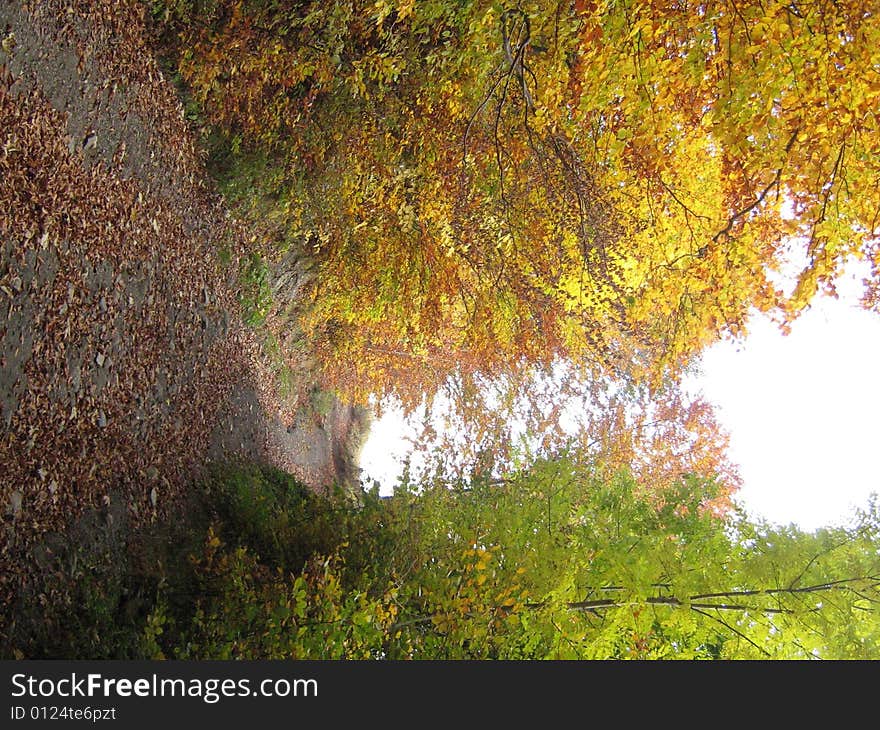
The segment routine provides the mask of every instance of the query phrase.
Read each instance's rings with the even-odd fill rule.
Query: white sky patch
[[[374,480],[379,482],[381,495],[390,495],[402,472],[404,461],[411,448],[410,439],[415,437],[417,429],[411,424],[406,423],[401,409],[394,407],[386,407],[382,417],[373,421],[368,439],[360,454],[360,466],[362,470],[362,481],[369,486]]]
[[[744,484],[738,499],[748,512],[777,523],[795,523],[805,529],[846,522],[854,507],[866,505],[870,492],[880,492],[880,475],[876,457],[880,441],[880,316],[860,308],[857,301],[862,288],[853,272],[839,283],[840,299],[821,297],[794,323],[790,334],[784,337],[776,325],[765,318],[753,318],[748,336],[742,342],[721,342],[708,349],[702,357],[702,374],[689,380],[690,387],[701,390],[715,406],[719,422],[731,436],[730,458],[739,465]]]

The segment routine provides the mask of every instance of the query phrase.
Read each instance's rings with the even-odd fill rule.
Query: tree
[[[166,647],[165,654],[199,658],[329,658],[619,659],[634,658],[701,659],[877,658],[880,654],[880,514],[873,502],[850,527],[826,528],[811,533],[749,521],[740,515],[721,517],[711,507],[719,488],[712,482],[690,474],[652,500],[642,498],[637,482],[625,470],[605,476],[596,464],[572,454],[541,460],[503,479],[475,479],[465,484],[402,485],[391,499],[369,497],[364,510],[343,520],[350,534],[338,536],[339,549],[331,557],[314,556],[294,574],[265,562],[246,545],[226,547],[216,533],[209,533],[206,552],[194,565],[201,590],[191,622],[169,635],[181,637],[177,647]]]
[[[821,287],[833,291],[835,276],[850,255],[869,259],[878,273],[877,220],[878,72],[874,50],[880,40],[880,26],[869,2],[650,2],[533,0],[513,5],[493,0],[267,3],[235,1],[211,3],[205,21],[182,27],[181,74],[240,162],[262,156],[262,180],[287,236],[308,245],[321,266],[301,322],[317,340],[326,378],[347,394],[395,393],[410,407],[439,389],[451,374],[497,376],[530,367],[549,369],[557,358],[616,369],[623,358],[634,375],[657,380],[666,367],[676,368],[721,333],[741,334],[751,307],[793,318]],[[786,298],[771,279],[793,244],[807,260],[793,294]]]
[[[871,507],[852,528],[827,528],[814,533],[750,522],[741,516],[720,519],[707,507],[715,492],[712,484],[693,476],[684,479],[655,503],[640,498],[633,479],[623,471],[610,479],[597,479],[595,466],[567,457],[544,461],[502,483],[474,483],[462,493],[438,488],[416,499],[424,561],[413,579],[421,598],[402,609],[400,621],[429,621],[433,630],[431,651],[492,657],[613,658],[877,658],[880,571],[877,554],[878,527],[876,509]]]
[[[625,468],[637,483],[639,494],[647,500],[664,493],[688,473],[714,480],[718,487],[714,508],[722,511],[741,484],[737,468],[728,458],[728,437],[716,421],[710,404],[683,391],[675,382],[653,388],[619,379],[610,379],[595,370],[590,380],[578,370],[558,364],[548,376],[533,370],[494,380],[455,378],[449,382],[450,397],[414,414],[417,433],[408,459],[409,479],[414,482],[467,483],[476,473],[488,478],[513,471],[537,460],[573,450],[596,463],[604,476]]]

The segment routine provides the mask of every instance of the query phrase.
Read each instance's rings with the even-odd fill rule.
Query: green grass
[[[333,392],[314,387],[310,392],[309,397],[310,405],[313,411],[324,418],[329,415],[336,401],[336,397]]]
[[[240,277],[240,284],[241,288],[240,301],[245,323],[256,328],[264,324],[272,305],[272,297],[269,282],[269,268],[263,258],[257,253],[250,253],[241,264]]]

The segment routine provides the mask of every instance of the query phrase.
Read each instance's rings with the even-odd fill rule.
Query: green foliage
[[[219,471],[210,479],[209,494],[217,509],[217,518],[200,549],[191,555],[191,575],[186,586],[187,610],[170,611],[161,603],[147,628],[156,627],[154,642],[164,656],[180,658],[374,658],[380,655],[396,610],[387,571],[396,551],[392,531],[388,529],[380,499],[374,494],[366,494],[361,505],[353,506],[340,495],[320,496],[307,490],[290,476],[276,470],[251,466]],[[163,601],[171,601],[179,591],[172,586],[163,594]]]
[[[213,473],[205,493],[214,507],[185,531],[190,538],[141,543],[125,569],[84,574],[64,608],[64,623],[46,623],[46,632],[19,646],[27,657],[226,659],[230,658],[405,659],[874,659],[880,656],[880,512],[872,502],[851,526],[810,532],[752,522],[739,515],[720,518],[710,508],[719,488],[710,481],[687,476],[664,494],[639,495],[638,485],[625,470],[609,476],[591,462],[560,454],[532,464],[502,479],[483,475],[459,484],[402,484],[391,499],[367,492],[360,505],[312,494],[287,475],[268,468],[239,467]]]
[[[877,658],[878,654],[878,514],[870,507],[853,528],[828,528],[813,533],[749,522],[740,516],[720,520],[709,507],[719,491],[715,484],[689,476],[653,501],[639,496],[637,485],[626,472],[603,478],[592,464],[563,456],[538,462],[504,480],[479,478],[462,485],[401,485],[393,498],[381,500],[368,493],[363,508],[349,514],[348,535],[330,557],[309,559],[299,574],[273,569],[246,546],[226,546],[213,531],[195,568],[199,582],[198,607],[177,648],[179,656],[235,657],[593,659]]]
[[[83,559],[68,577],[69,587],[63,595],[55,597],[55,601],[33,602],[29,601],[17,608],[18,629],[14,639],[16,651],[24,657],[32,659],[72,658],[81,659],[135,659],[143,656],[148,647],[141,634],[141,626],[145,616],[141,613],[142,593],[148,586],[126,576],[119,575],[117,566],[90,559]]]
[[[98,513],[88,512],[65,534],[51,534],[33,551],[39,565],[32,581],[22,592],[13,608],[12,627],[0,651],[4,658],[57,659],[136,659],[155,655],[155,645],[149,633],[152,612],[158,591],[163,582],[163,572],[183,576],[186,571],[186,556],[194,544],[179,520],[174,526],[149,528],[130,539],[128,544],[122,543],[120,527],[104,520]],[[198,534],[207,524],[199,522],[198,510],[192,510],[185,523]]]
[[[300,576],[268,571],[245,547],[229,551],[210,533],[205,553],[196,566],[200,591],[195,600],[195,612],[174,652],[175,658],[248,659],[365,659],[378,657],[385,640],[389,614],[387,600],[373,599],[362,593],[343,591],[337,574],[343,569],[338,560],[316,561]]]
[[[198,22],[201,17],[210,16],[216,9],[219,3],[214,0],[153,0],[149,5],[150,13],[155,21],[162,24],[175,23],[187,23]]]
[[[638,494],[638,485],[623,471],[612,478],[600,477],[593,465],[566,457],[542,461],[504,481],[477,481],[458,492],[438,485],[414,501],[419,529],[419,570],[410,579],[420,587],[401,615],[429,617],[434,631],[410,638],[414,656],[542,658],[864,658],[880,656],[877,607],[880,567],[876,510],[866,512],[853,528],[827,528],[814,533],[753,523],[738,515],[720,520],[709,507],[719,487],[702,479],[686,478],[665,494],[646,499]]]
[[[17,608],[11,645],[3,647],[4,656],[36,658],[113,659],[250,656],[333,656],[364,655],[365,637],[352,642],[330,630],[337,624],[347,637],[366,635],[384,614],[375,607],[387,604],[382,560],[395,552],[390,535],[382,535],[380,499],[366,494],[362,505],[353,505],[340,494],[317,495],[286,474],[270,468],[243,465],[214,468],[197,490],[200,498],[182,508],[181,518],[134,535],[128,544],[99,545],[100,551],[62,544],[51,548],[55,561],[44,583],[35,585]],[[287,635],[288,623],[275,624],[281,614],[326,627],[325,635],[303,628],[299,639]],[[259,642],[247,632],[263,620],[277,631],[275,637],[263,635]],[[379,598],[356,597],[365,585]],[[345,568],[337,554],[345,549]]]
[[[340,494],[330,498],[318,496],[291,476],[276,470],[243,465],[235,470],[222,469],[208,480],[208,494],[220,522],[218,531],[228,543],[248,549],[269,565],[299,573],[312,555],[331,555],[345,539],[347,509]]]
[[[206,126],[211,169],[227,199],[272,246],[256,245],[239,270],[245,321],[259,327],[270,312],[269,267],[274,253],[296,247],[318,262],[298,331],[315,340],[326,383],[345,395],[396,394],[411,408],[449,385],[477,429],[474,444],[501,440],[477,394],[498,383],[497,401],[522,416],[522,398],[547,409],[543,425],[558,426],[562,394],[537,391],[565,361],[605,408],[592,452],[553,453],[553,439],[519,469],[476,469],[468,479],[405,482],[389,500],[368,492],[360,505],[311,493],[286,475],[257,466],[223,470],[209,479],[210,525],[198,525],[196,545],[168,542],[160,573],[143,569],[146,609],[131,613],[121,607],[132,588],[114,578],[79,583],[73,635],[43,636],[45,652],[190,658],[878,658],[879,514],[872,505],[854,526],[806,533],[718,513],[729,488],[707,475],[723,473],[714,424],[703,409],[658,400],[659,384],[720,333],[740,333],[751,307],[792,317],[837,276],[847,256],[867,257],[880,272],[877,238],[877,25],[866,2],[791,4],[742,1],[733,14],[726,3],[525,2],[515,6],[489,0],[303,0],[157,0],[150,5],[185,90],[191,123]],[[802,241],[808,262],[790,299],[776,290],[770,273],[781,264],[789,241]],[[635,417],[637,384],[652,384],[652,408]],[[318,388],[311,403],[319,413],[330,405]]]
[[[335,394],[329,391],[322,390],[318,387],[314,387],[309,394],[310,405],[314,412],[322,416],[328,416],[336,400]]]
[[[267,265],[259,254],[251,253],[241,263],[240,281],[241,287],[241,304],[245,323],[256,328],[263,324],[270,309],[272,302],[271,290],[269,284],[269,270]]]

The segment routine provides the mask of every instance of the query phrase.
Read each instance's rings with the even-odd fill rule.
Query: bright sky
[[[368,483],[372,478],[381,484],[380,493],[389,494],[401,473],[403,462],[410,448],[405,437],[414,435],[414,431],[405,424],[400,411],[393,409],[386,412],[382,417],[371,424],[370,433],[361,453],[360,466],[363,471],[362,478]]]
[[[738,499],[750,513],[780,524],[795,523],[805,529],[844,522],[854,506],[864,505],[871,491],[880,492],[880,470],[876,461],[880,445],[880,316],[857,308],[858,286],[855,275],[839,284],[840,299],[818,298],[785,337],[768,319],[753,320],[748,337],[740,343],[721,342],[708,350],[702,358],[702,375],[690,379],[689,386],[704,393],[705,397],[716,405],[718,420],[731,436],[731,458],[739,465],[744,484]],[[374,424],[360,463],[365,472],[385,485],[394,484],[408,449],[400,416],[392,412]]]
[[[739,496],[746,510],[778,523],[793,522],[806,529],[842,522],[851,514],[851,507],[865,505],[872,490],[880,493],[880,477],[875,450],[880,449],[880,316],[857,307],[860,287],[854,274],[839,284],[840,299],[818,298],[785,337],[768,319],[753,320],[748,337],[742,343],[717,343],[702,356],[702,375],[692,381],[717,408],[718,419],[731,436],[731,459],[739,465],[744,484]]]

